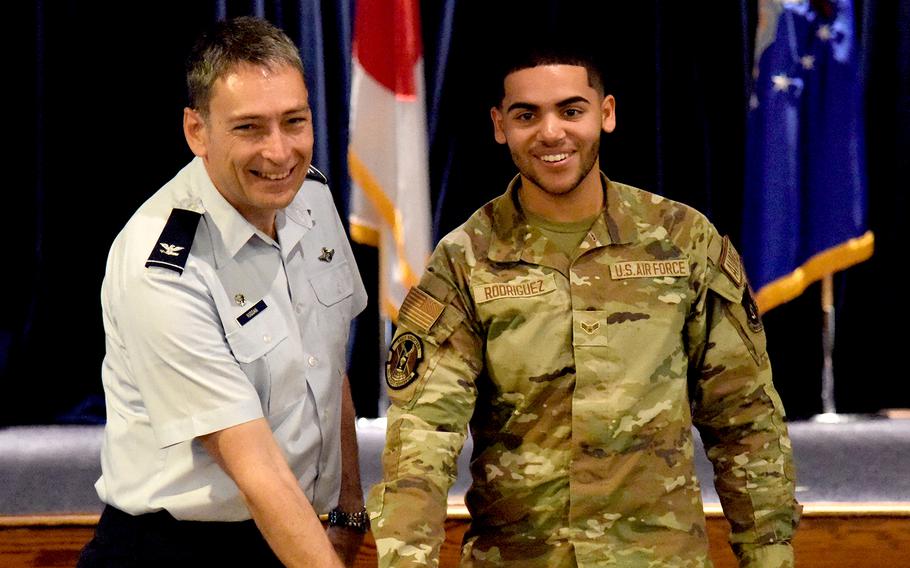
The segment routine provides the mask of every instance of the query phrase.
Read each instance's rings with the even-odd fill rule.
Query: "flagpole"
[[[835,339],[835,314],[833,284],[833,274],[829,273],[821,280],[821,304],[823,315],[822,335],[823,355],[822,382],[821,396],[822,404],[822,413],[814,416],[811,420],[818,422],[835,424],[882,418],[880,415],[868,414],[848,414],[838,413],[836,409],[833,358],[833,354]]]
[[[385,416],[390,401],[386,390],[385,359],[392,337],[395,308],[401,305],[411,287],[417,284],[431,250],[430,190],[424,64],[419,2],[391,0],[357,0],[354,12],[348,166],[352,182],[350,213],[351,239],[379,248],[379,318],[376,330],[380,342],[378,416]]]
[[[824,414],[836,414],[836,407],[834,393],[833,355],[835,332],[835,310],[833,300],[833,276],[829,274],[823,278],[821,292],[823,318],[822,335],[823,354],[822,387],[821,397],[822,401],[822,409]]]
[[[833,354],[835,334],[835,311],[833,299],[833,276],[829,273],[821,280],[821,307],[823,315],[822,328],[823,363],[821,393],[822,413],[814,416],[812,421],[827,423],[839,423],[848,421],[847,417],[837,414],[834,392]]]

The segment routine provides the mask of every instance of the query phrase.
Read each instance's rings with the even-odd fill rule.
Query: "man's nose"
[[[271,161],[277,163],[283,163],[288,159],[291,153],[291,143],[289,137],[279,128],[273,128],[263,141],[262,156]]]
[[[559,117],[551,114],[547,114],[542,117],[538,134],[538,138],[545,143],[552,143],[560,141],[565,135],[565,131],[563,127],[562,122]]]

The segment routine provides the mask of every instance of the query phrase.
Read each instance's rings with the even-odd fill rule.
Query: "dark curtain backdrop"
[[[6,10],[4,42],[11,66],[6,80],[9,160],[4,202],[3,301],[0,334],[0,423],[68,422],[102,417],[100,371],[104,348],[98,296],[109,244],[134,210],[191,158],[181,131],[184,56],[200,28],[219,18],[257,13],[280,25],[301,47],[318,118],[315,164],[327,172],[342,216],[347,210],[346,155],[352,0],[247,1],[134,3],[38,0]],[[695,205],[738,243],[742,203],[745,115],[756,11],[755,0],[694,3],[665,1],[599,2],[423,0],[422,7],[431,149],[431,177],[436,239],[455,227],[480,205],[503,191],[514,170],[506,150],[494,143],[488,115],[495,60],[509,44],[539,39],[584,39],[605,68],[617,102],[618,128],[603,140],[602,165],[610,177]],[[874,259],[836,276],[837,330],[835,361],[838,411],[873,412],[886,407],[910,406],[910,382],[901,374],[908,310],[903,279],[903,245],[910,141],[910,0],[865,0],[856,9],[867,91],[870,226],[877,236]],[[791,417],[805,417],[820,411],[821,323],[818,286],[813,286],[799,299],[764,316],[776,381]],[[379,384],[376,308],[373,303],[358,322],[351,374],[359,415],[376,415]],[[369,249],[356,249],[364,279],[375,283],[376,257]]]

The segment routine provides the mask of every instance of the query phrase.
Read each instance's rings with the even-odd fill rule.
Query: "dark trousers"
[[[233,522],[179,521],[165,511],[134,516],[107,505],[102,514],[93,539],[82,549],[77,568],[144,568],[158,567],[171,568],[186,567],[199,568],[211,566],[226,567],[253,567],[279,568],[283,566],[271,550],[253,521]]]

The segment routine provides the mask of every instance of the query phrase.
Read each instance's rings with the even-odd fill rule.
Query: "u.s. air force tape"
[[[690,270],[687,257],[682,259],[666,260],[632,261],[624,261],[611,264],[609,268],[611,278],[614,280],[620,280],[632,278],[644,278],[677,277],[689,276]]]
[[[386,363],[386,380],[389,387],[393,389],[402,389],[417,378],[417,368],[423,357],[423,347],[421,339],[413,333],[407,332],[395,338],[390,348],[388,359]]]

